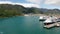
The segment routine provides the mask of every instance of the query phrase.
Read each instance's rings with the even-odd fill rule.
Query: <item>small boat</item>
[[[39,21],[45,21],[47,18],[47,16],[40,16],[39,19]]]

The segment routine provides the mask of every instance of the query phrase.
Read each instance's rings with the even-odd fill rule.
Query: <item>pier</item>
[[[49,28],[56,27],[60,27],[60,22],[56,22],[58,23],[54,23],[49,25],[44,25],[45,28]]]

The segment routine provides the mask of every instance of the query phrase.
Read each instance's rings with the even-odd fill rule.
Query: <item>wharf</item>
[[[48,25],[44,25],[45,28],[49,28],[56,27],[60,27],[60,22],[56,23],[55,23]]]

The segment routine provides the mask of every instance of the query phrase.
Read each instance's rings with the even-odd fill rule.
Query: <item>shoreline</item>
[[[22,16],[54,16],[58,18],[60,18],[60,15],[52,15],[40,14],[23,14],[25,15],[21,15],[11,16],[10,17]],[[8,17],[0,16],[0,18],[10,18]]]
[[[52,15],[40,14],[24,14],[25,17],[25,15],[28,16],[54,16],[58,18],[60,18],[60,15],[53,15],[52,13]]]

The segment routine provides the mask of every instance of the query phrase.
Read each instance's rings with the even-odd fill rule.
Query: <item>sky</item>
[[[60,0],[0,0],[0,4],[3,4],[1,3],[6,4],[7,3],[12,4],[16,4],[21,5],[25,7],[34,7],[41,8],[54,9],[60,9]]]

